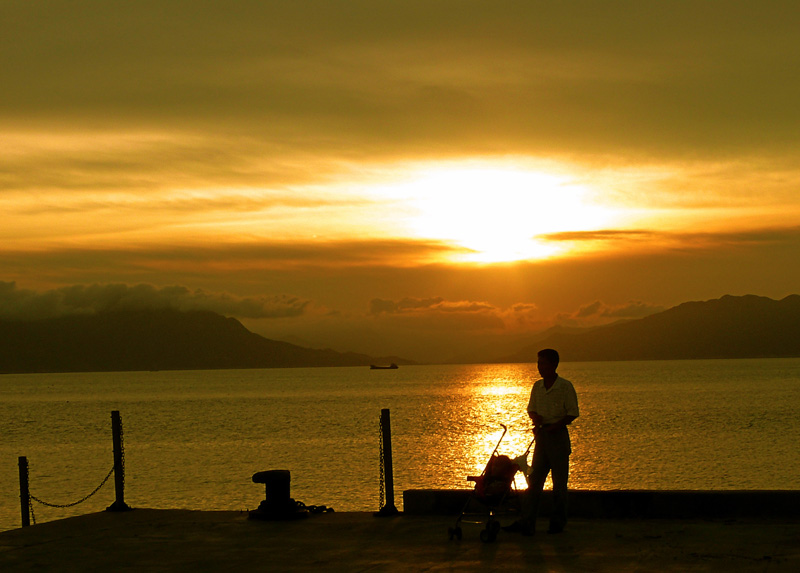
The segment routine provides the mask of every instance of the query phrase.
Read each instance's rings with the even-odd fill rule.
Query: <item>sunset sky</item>
[[[786,1],[401,1],[60,1],[6,0],[0,3],[0,318],[39,317],[109,308],[154,305],[209,309],[239,318],[250,329],[268,337],[377,355],[394,354],[422,361],[480,352],[494,340],[534,334],[552,325],[586,326],[639,317],[688,301],[751,293],[779,299],[800,290],[800,3]]]

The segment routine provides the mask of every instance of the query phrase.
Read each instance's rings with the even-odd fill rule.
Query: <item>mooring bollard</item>
[[[114,466],[115,494],[115,502],[107,508],[107,511],[126,511],[132,509],[124,502],[124,456],[122,432],[122,423],[119,411],[111,411],[112,425],[112,431]]]
[[[381,409],[380,427],[381,481],[381,501],[383,504],[374,516],[391,516],[399,513],[395,506],[394,497],[393,470],[390,417],[390,413],[389,409]]]
[[[261,502],[258,509],[249,512],[249,518],[265,520],[290,520],[308,517],[309,513],[305,506],[290,497],[290,490],[291,476],[289,470],[269,470],[258,472],[252,476],[252,482],[265,484],[265,500]]]
[[[29,479],[28,461],[26,456],[20,456],[18,460],[19,464],[20,496],[20,503],[22,527],[30,526],[30,502]]]

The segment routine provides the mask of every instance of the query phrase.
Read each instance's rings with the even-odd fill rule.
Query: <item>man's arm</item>
[[[542,426],[543,419],[541,415],[534,411],[528,411],[528,414],[533,424],[533,433],[535,437]]]
[[[564,428],[572,422],[577,417],[575,416],[568,415],[555,422],[544,426],[543,427],[546,431],[553,432]]]
[[[536,412],[530,411],[528,413],[535,427],[542,427],[548,431],[552,431],[560,429],[568,425],[577,418],[577,416],[567,415],[555,422],[550,424],[544,425],[542,416]]]

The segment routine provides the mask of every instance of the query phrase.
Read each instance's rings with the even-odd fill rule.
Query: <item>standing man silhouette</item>
[[[553,492],[553,506],[548,533],[554,534],[562,532],[567,522],[567,504],[569,461],[571,445],[567,426],[579,416],[577,395],[571,382],[559,376],[556,371],[560,360],[558,352],[552,349],[543,349],[538,352],[538,370],[542,378],[533,384],[527,410],[533,424],[536,438],[530,472],[527,478],[528,490],[523,496],[521,519],[505,529],[509,531],[517,531],[527,535],[533,535],[542,490],[548,474],[552,472]]]

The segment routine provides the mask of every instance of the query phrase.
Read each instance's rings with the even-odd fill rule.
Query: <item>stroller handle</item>
[[[496,444],[490,458],[495,456],[496,455],[501,442],[507,433],[508,429],[507,426],[501,423],[500,425],[503,429],[503,432]]]
[[[536,440],[536,436],[534,434],[534,436],[530,442],[525,452],[525,455],[527,455],[530,451],[532,447],[533,447]]]

